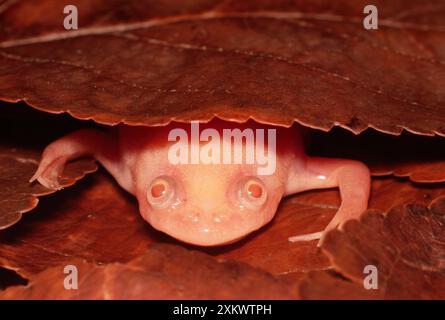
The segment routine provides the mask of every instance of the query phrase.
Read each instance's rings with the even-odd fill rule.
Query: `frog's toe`
[[[62,189],[62,188],[59,182],[59,178],[62,174],[65,165],[66,159],[58,157],[59,158],[48,160],[47,158],[43,158],[39,165],[38,169],[29,181],[30,182],[37,181],[41,184],[47,188],[54,190],[58,190]]]
[[[314,232],[316,233],[312,233],[299,235],[289,237],[288,240],[290,242],[304,242],[309,241],[316,240],[321,238],[323,232]]]

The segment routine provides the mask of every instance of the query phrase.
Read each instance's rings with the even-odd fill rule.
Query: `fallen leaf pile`
[[[0,299],[166,299],[237,299],[445,299],[445,142],[445,6],[442,1],[374,1],[379,10],[379,30],[369,31],[362,27],[364,1],[351,0],[169,1],[78,0],[70,2],[79,9],[79,30],[63,30],[63,0],[22,1],[0,0],[0,215]],[[65,189],[56,193],[28,182],[47,143],[65,133],[84,126],[105,126],[121,123],[133,125],[162,125],[172,121],[208,120],[214,117],[240,122],[252,118],[258,122],[286,126],[296,123],[318,130],[311,132],[309,153],[322,156],[356,158],[368,164],[373,174],[370,208],[359,221],[348,221],[343,231],[331,231],[319,249],[316,241],[289,242],[287,237],[318,232],[330,221],[341,203],[337,190],[310,191],[284,199],[273,222],[235,244],[213,248],[187,246],[153,229],[140,216],[135,199],[120,188],[109,174],[87,158],[69,164],[62,180]],[[63,286],[66,265],[75,265],[79,271],[79,290],[65,290]],[[364,289],[367,265],[378,269],[378,289]]]

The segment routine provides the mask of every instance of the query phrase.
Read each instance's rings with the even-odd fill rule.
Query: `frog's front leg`
[[[290,172],[286,193],[291,194],[307,190],[338,187],[339,189],[342,201],[340,207],[332,220],[327,226],[323,232],[310,235],[302,235],[289,238],[289,241],[295,241],[322,238],[328,231],[337,227],[341,229],[345,222],[351,219],[358,219],[363,212],[367,209],[370,192],[370,172],[366,165],[357,161],[342,159],[336,159],[313,157],[306,157],[300,164],[294,167],[295,169]]]
[[[119,175],[120,167],[119,155],[118,155],[116,142],[111,133],[93,129],[81,129],[65,136],[55,141],[47,146],[43,153],[37,170],[30,180],[31,183],[36,180],[47,188],[54,189],[60,189],[59,178],[62,174],[66,163],[71,160],[82,157],[90,156],[97,160],[114,176]]]

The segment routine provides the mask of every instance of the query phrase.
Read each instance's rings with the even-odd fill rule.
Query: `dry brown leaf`
[[[332,270],[327,271],[314,271],[307,274],[305,278],[301,278],[301,282],[299,285],[299,295],[300,299],[311,300],[341,300],[339,299],[347,300],[365,300],[378,299],[378,293],[374,290],[368,290],[364,288],[363,284],[352,282],[347,280],[339,274]]]
[[[12,102],[23,100],[38,109],[50,112],[68,112],[75,117],[110,124],[121,122],[132,124],[157,125],[172,121],[207,120],[213,117],[241,121],[251,118],[261,122],[288,126],[295,121],[324,130],[339,125],[357,133],[369,127],[397,135],[404,128],[415,133],[445,135],[444,119],[445,51],[443,45],[445,38],[445,8],[441,0],[417,1],[373,1],[379,9],[379,31],[368,31],[363,28],[363,9],[369,2],[364,0],[321,1],[303,0],[190,1],[176,0],[153,2],[148,0],[131,2],[120,0],[79,0],[71,2],[79,8],[80,30],[68,31],[62,29],[64,0],[43,0],[38,2],[15,1],[3,6],[0,16],[0,99]]]
[[[328,256],[336,271],[345,278],[323,272],[314,273],[304,280],[301,289],[301,297],[310,299],[351,298],[409,299],[445,299],[445,197],[440,197],[432,202],[429,208],[419,205],[412,205],[400,206],[391,210],[385,218],[382,214],[370,213],[363,216],[360,221],[350,221],[345,225],[344,232],[336,231],[330,232],[327,236],[322,249]],[[378,290],[365,290],[363,286],[364,275],[364,268],[368,265],[374,265],[378,271]]]
[[[279,280],[266,272],[235,261],[218,260],[196,251],[189,251],[177,245],[154,245],[137,258],[125,264],[116,263],[102,266],[78,260],[72,264],[78,268],[78,290],[66,290],[63,284],[66,276],[63,265],[51,268],[40,273],[26,287],[22,286],[11,287],[0,294],[0,299],[290,299],[295,298],[296,291],[292,285],[283,280]],[[206,281],[196,281],[201,278]]]

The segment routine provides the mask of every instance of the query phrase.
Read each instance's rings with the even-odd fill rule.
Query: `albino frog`
[[[343,225],[348,219],[356,219],[366,210],[370,191],[370,173],[365,165],[354,160],[313,157],[306,156],[301,127],[285,128],[261,125],[251,121],[243,124],[214,120],[206,124],[198,124],[199,128],[192,129],[190,124],[171,123],[165,126],[149,127],[119,125],[103,131],[98,129],[83,129],[67,135],[48,145],[44,151],[38,168],[31,181],[37,180],[43,185],[52,189],[59,189],[58,177],[62,175],[66,162],[84,156],[94,157],[115,178],[119,185],[137,198],[141,216],[155,228],[181,241],[202,246],[211,246],[231,243],[260,228],[273,219],[281,199],[286,196],[307,190],[338,187],[341,195],[342,203],[334,218],[318,236],[323,236],[326,231]],[[226,163],[211,160],[220,160],[226,150],[249,161]],[[246,135],[235,144],[235,139],[225,139],[224,130],[233,130],[237,128]],[[186,135],[187,151],[178,148],[181,139],[179,131]],[[264,151],[262,156],[248,157],[248,151]],[[198,162],[191,157],[206,152],[206,161],[201,157]],[[263,129],[263,139],[253,138],[249,133],[257,134]],[[230,149],[223,149],[224,142],[234,142]],[[186,152],[181,158],[176,156],[181,152]],[[270,164],[265,164],[265,159],[270,160]],[[275,131],[275,138],[270,134]],[[214,148],[209,148],[212,141]],[[256,149],[263,142],[262,148]]]

